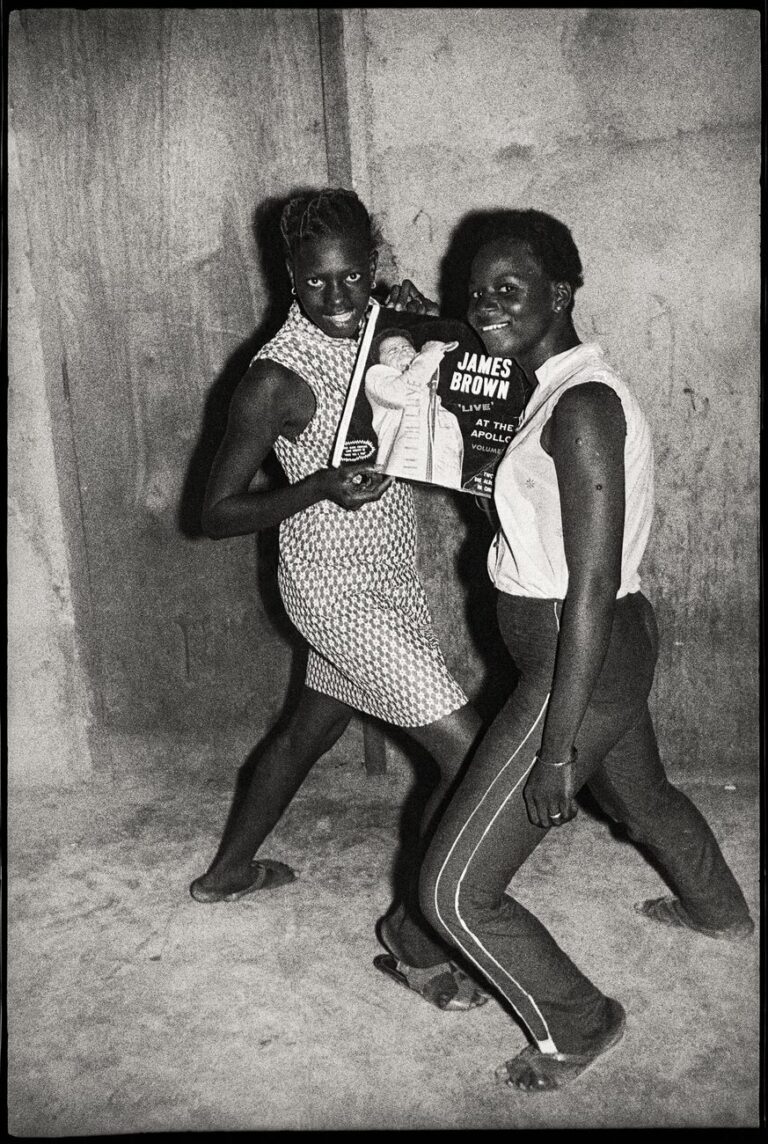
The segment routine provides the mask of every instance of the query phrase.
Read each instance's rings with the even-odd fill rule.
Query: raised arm
[[[406,406],[409,396],[408,371],[399,372],[392,367],[378,364],[369,367],[365,376],[365,393],[369,400],[382,408],[395,409],[402,409]]]
[[[230,407],[226,433],[214,460],[204,498],[201,523],[207,535],[216,538],[247,534],[277,525],[284,519],[326,498],[350,510],[379,498],[391,482],[391,478],[383,478],[369,465],[346,466],[342,469],[323,469],[296,483],[276,489],[250,491],[250,485],[279,436],[296,438],[314,414],[315,402],[311,389],[300,377],[278,364],[261,358],[252,364],[235,391]]]
[[[625,497],[624,446],[626,426],[620,399],[610,387],[595,382],[569,389],[558,403],[541,441],[554,460],[560,493],[564,550],[570,578],[562,612],[554,675],[539,757],[526,786],[525,795],[531,822],[549,827],[551,814],[560,815],[555,826],[575,817],[573,764],[554,766],[568,759],[603,664],[610,639],[617,593],[620,587]]]

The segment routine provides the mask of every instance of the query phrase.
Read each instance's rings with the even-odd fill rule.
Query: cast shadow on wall
[[[203,539],[201,516],[206,486],[214,459],[225,434],[229,408],[233,394],[258,349],[273,337],[283,323],[292,300],[280,228],[280,216],[288,199],[306,188],[298,188],[284,197],[269,197],[254,210],[252,225],[255,248],[267,296],[257,326],[229,358],[212,385],[204,405],[198,439],[190,459],[178,508],[178,522],[181,532],[190,539]],[[295,704],[303,682],[307,649],[286,616],[277,585],[278,528],[257,532],[252,539],[256,549],[256,591],[271,622],[292,649],[291,669],[286,698],[278,725]],[[269,453],[252,487],[277,487],[286,481],[275,455]]]

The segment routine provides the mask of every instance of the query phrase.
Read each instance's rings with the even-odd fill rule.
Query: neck
[[[582,344],[569,317],[567,322],[556,331],[552,331],[528,354],[517,360],[524,373],[531,387],[536,387],[538,383],[535,372],[550,358]]]

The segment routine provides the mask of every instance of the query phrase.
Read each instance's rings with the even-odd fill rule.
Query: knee
[[[681,800],[687,801],[682,793],[664,777],[644,792],[644,797],[638,800],[630,806],[624,805],[620,819],[623,823],[630,838],[636,842],[641,842],[658,831],[659,827],[668,821],[674,826],[678,823]]]
[[[345,729],[348,720],[340,719],[329,725],[319,728],[314,728],[294,722],[276,737],[275,744],[278,754],[287,761],[292,760],[296,762],[305,761],[313,762],[323,756],[336,742]]]
[[[322,734],[318,736],[316,743],[316,757],[320,757],[333,747],[345,730],[349,723],[349,716],[342,716],[323,730]]]
[[[442,914],[437,898],[438,884],[437,879],[432,876],[425,863],[420,872],[418,888],[419,906],[424,917],[431,926],[439,932],[443,931]]]
[[[419,878],[419,903],[422,914],[435,931],[445,937],[451,938],[459,923],[455,902],[457,889],[454,879],[443,874],[436,876],[426,862],[421,870]]]
[[[471,934],[488,927],[498,916],[500,911],[517,909],[517,904],[513,899],[493,893],[484,883],[476,884],[467,876],[461,880],[444,872],[438,877],[432,876],[426,865],[421,872],[419,884],[419,902],[422,913],[432,927],[438,932],[454,941],[463,934]]]
[[[441,766],[447,764],[451,767],[457,768],[468,755],[476,740],[481,726],[480,718],[470,703],[425,729],[426,734],[422,736],[424,743]]]

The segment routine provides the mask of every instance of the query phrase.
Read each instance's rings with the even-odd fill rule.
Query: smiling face
[[[366,311],[373,283],[377,256],[375,251],[371,251],[366,237],[353,233],[345,236],[327,236],[304,240],[296,247],[292,261],[288,267],[297,296],[307,318],[324,333],[335,338],[349,338],[357,335],[360,322]]]
[[[535,370],[555,352],[560,350],[552,348],[565,331],[572,329],[568,312],[571,290],[568,284],[552,282],[545,274],[539,261],[526,244],[516,239],[506,238],[491,242],[481,247],[473,261],[470,279],[468,321],[479,334],[487,350],[495,356],[513,357],[525,369]]]

